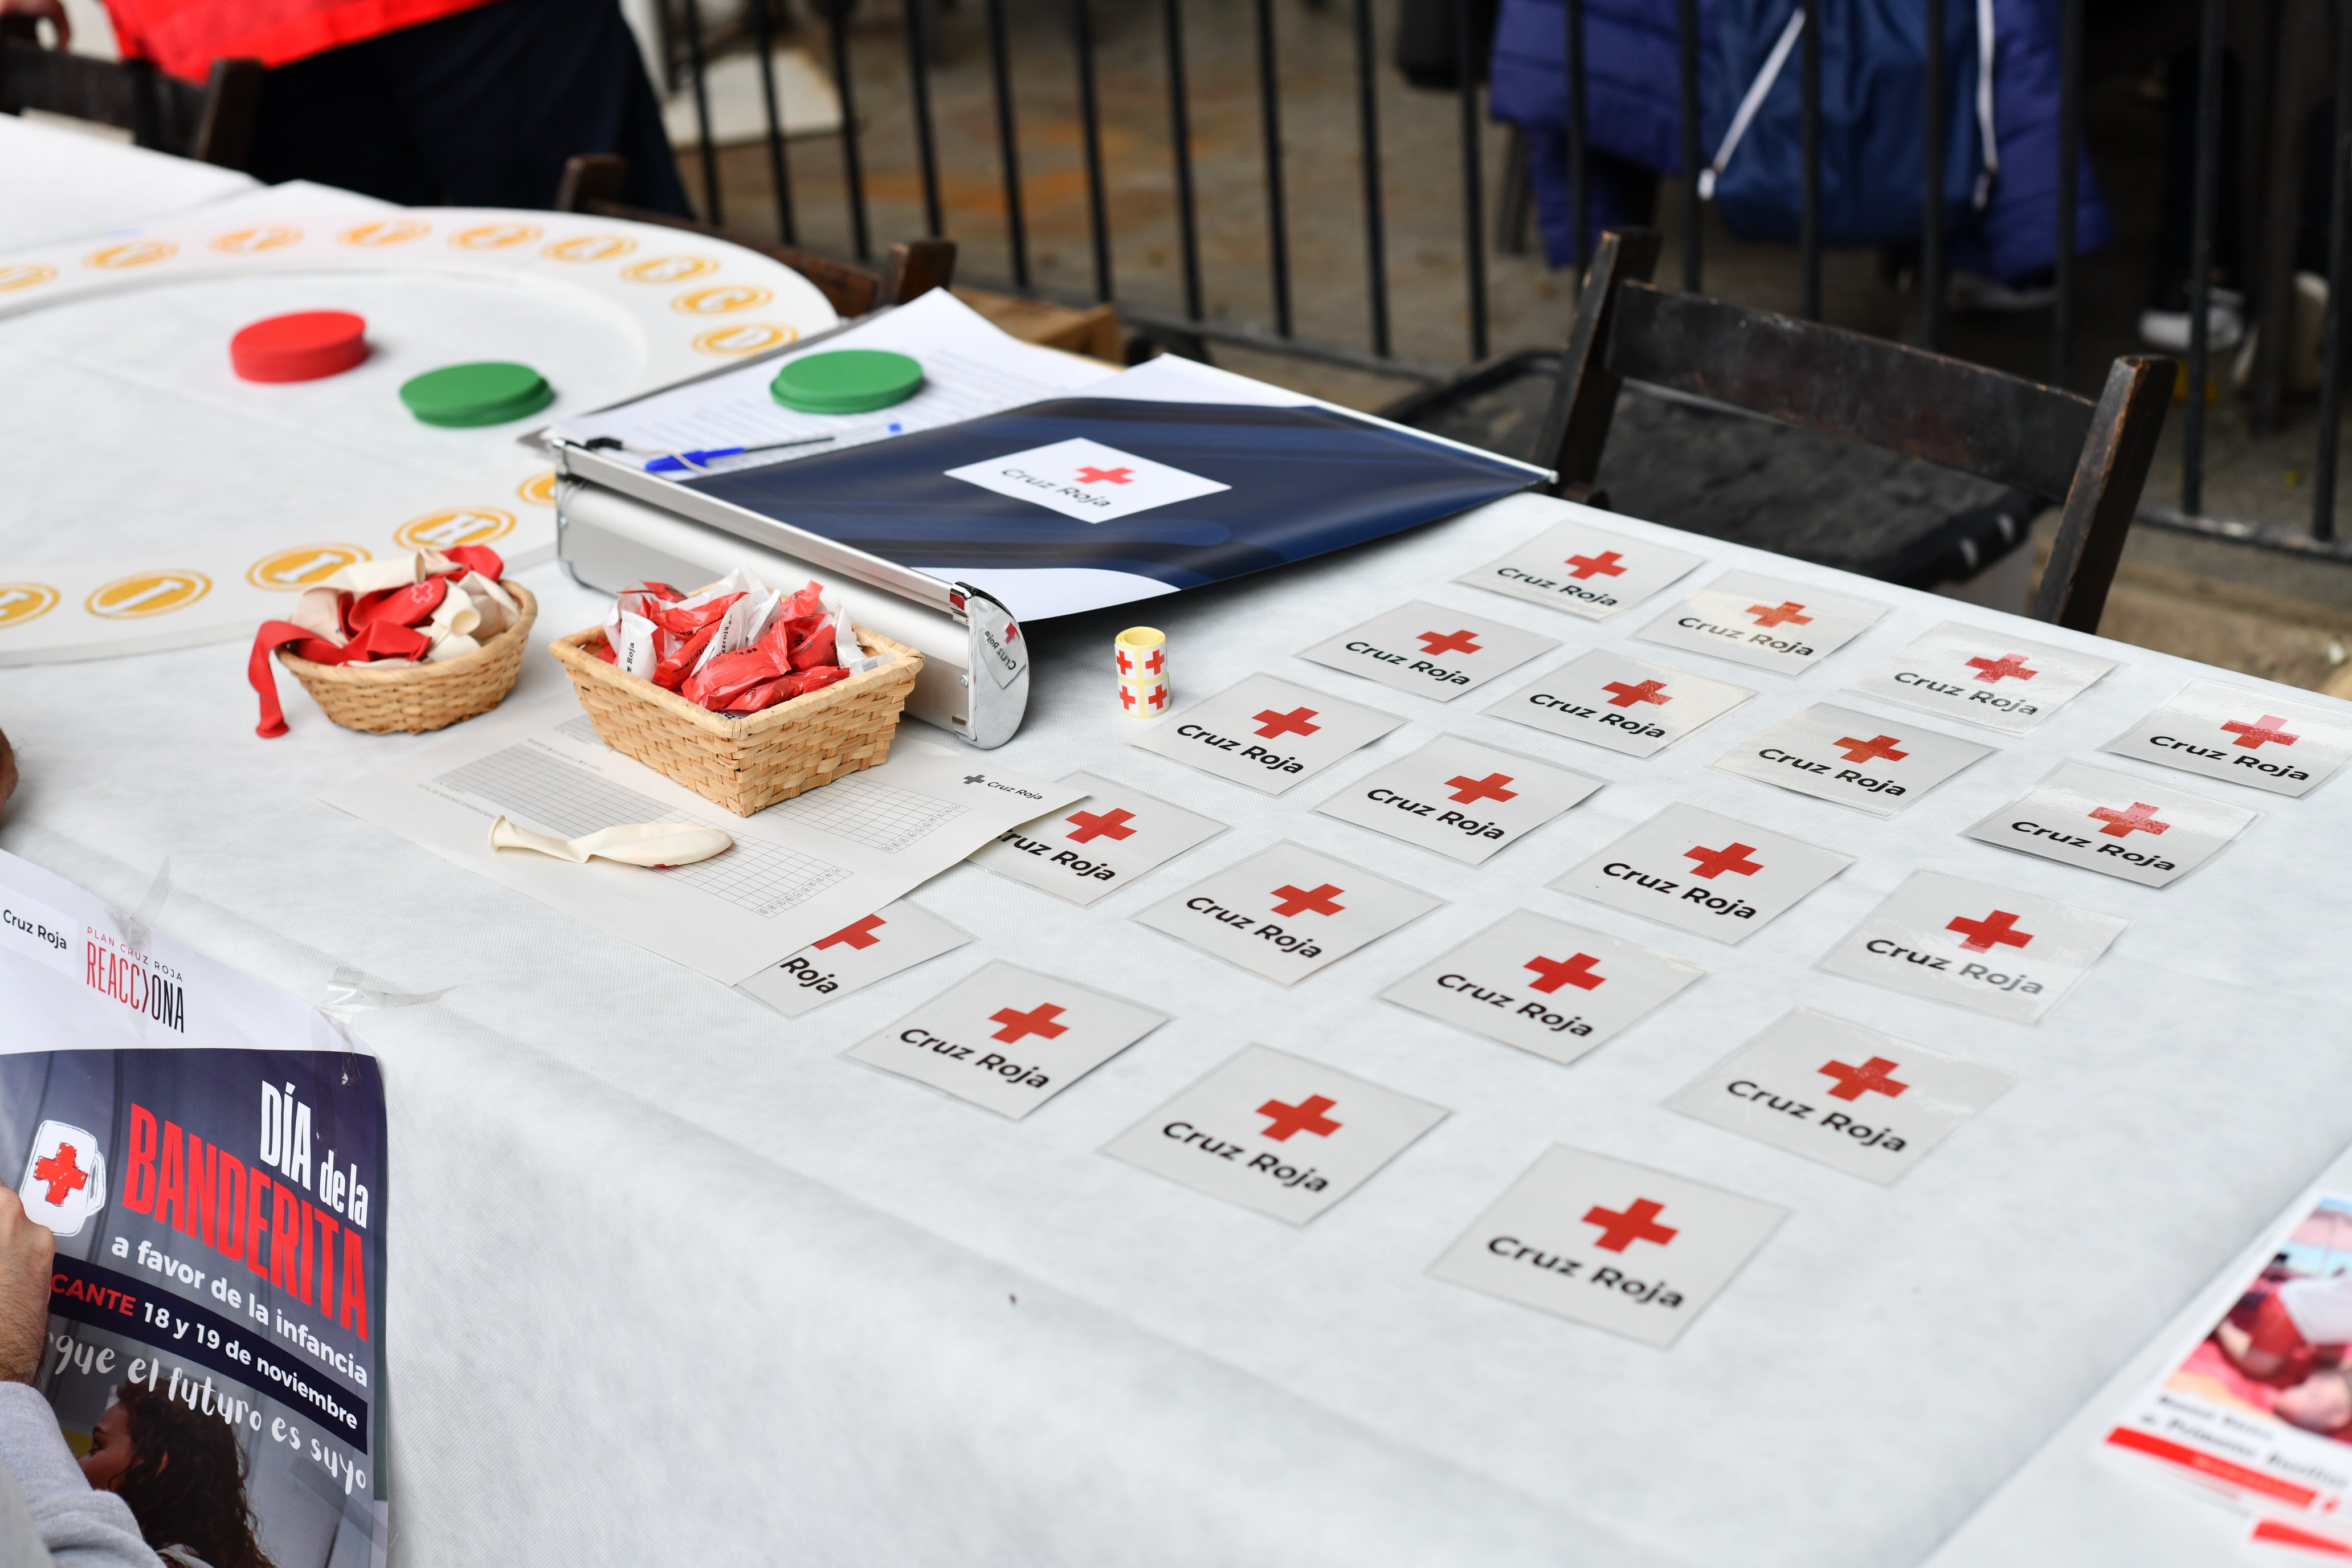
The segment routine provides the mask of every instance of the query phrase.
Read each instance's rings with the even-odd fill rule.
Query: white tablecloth
[[[1838,689],[1934,623],[1991,613],[1675,533],[1715,560],[1892,603],[1880,625],[1796,680],[1628,641],[1663,601],[1597,627],[1449,581],[1538,530],[1523,499],[1334,558],[1156,603],[1183,703],[1258,668],[1408,717],[1383,742],[1274,798],[1129,747],[1107,673],[1116,614],[1031,626],[1037,671],[1029,722],[1000,760],[1035,773],[1106,773],[1233,824],[1230,833],[1087,910],[964,866],[916,895],[981,941],[796,1021],[317,804],[320,788],[436,741],[336,731],[288,685],[293,735],[257,741],[239,647],[0,672],[0,713],[26,775],[0,845],[128,905],[172,862],[159,930],[306,994],[352,963],[380,990],[442,996],[357,1017],[385,1065],[397,1205],[386,1323],[396,1562],[677,1562],[1856,1564],[1918,1562],[2005,1480],[2352,1136],[2352,1058],[2338,1044],[2352,976],[2319,947],[2352,837],[2352,784],[2338,779],[2298,802],[2165,775],[2264,811],[2242,841],[2168,890],[2147,889],[1962,840],[1959,829],[2211,670],[2039,626],[2023,635],[2119,658],[2124,667],[2046,723],[1888,822],[1706,767],[1735,741]],[[1507,1183],[1556,1141],[1625,1157],[1787,1206],[1791,1215],[1675,1347],[1662,1352],[1426,1278],[1422,1270]],[[1364,1188],[1300,1231],[1100,1157],[1101,1144],[1249,1039],[1323,1058],[1454,1112]],[[1444,706],[1294,659],[1295,649],[1413,596],[1562,637],[1636,653],[1760,689],[1748,706],[1656,758],[1637,762],[1480,715],[1485,692]],[[2014,1072],[2018,1085],[1893,1188],[1881,1188],[1665,1110],[1661,1100],[1801,1003]],[[1940,869],[2128,917],[2132,929],[2040,1027],[2006,1024],[1818,973],[1812,963],[1915,868]],[[1566,1068],[1374,1001],[1384,982],[1522,905],[1621,934],[1717,971],[1636,1028]],[[1089,981],[1170,1012],[1175,1020],[1018,1124],[840,1059],[847,1046],[992,957]],[[1125,919],[1187,882],[1288,837],[1445,898],[1446,908],[1286,992]],[[1860,862],[1736,950],[1543,889],[1561,868],[1677,799],[1840,848]],[[1554,759],[1612,782],[1562,819],[1474,869],[1310,812],[1339,783],[1446,731]],[[598,620],[600,604],[546,567],[529,573],[548,637]],[[2047,1527],[1979,1521],[2011,1562],[2046,1557]],[[2147,1563],[2142,1543],[2084,1530],[2068,1562]],[[562,689],[553,661],[533,655],[519,698]]]
[[[0,115],[0,255],[81,236],[95,235],[259,188],[259,183],[247,174],[132,146],[79,130],[9,115]]]

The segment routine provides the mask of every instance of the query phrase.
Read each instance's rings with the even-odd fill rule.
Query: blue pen
[[[901,433],[904,426],[895,422],[884,426],[872,426],[764,444],[691,450],[656,458],[644,466],[647,473],[678,473],[708,468],[712,461],[732,457],[835,441],[878,429],[890,436]]]

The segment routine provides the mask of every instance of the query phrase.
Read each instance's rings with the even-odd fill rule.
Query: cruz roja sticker
[[[1666,1101],[1675,1110],[1882,1184],[1890,1184],[2011,1084],[2011,1076],[1810,1008],[1797,1008]]]
[[[972,940],[969,932],[910,901],[901,900],[849,924],[738,984],[738,988],[788,1016],[798,1017],[840,997],[958,948]]]
[[[1664,1349],[1672,1344],[1757,1250],[1787,1213],[1786,1209],[1634,1163],[1557,1144],[1538,1158],[1429,1268],[1432,1276]]]
[[[2256,818],[2257,813],[2178,789],[2075,763],[2063,763],[2021,798],[1991,813],[1966,831],[1971,838],[2153,887],[2165,887],[2215,855]]]
[[[1481,864],[1505,847],[1570,809],[1602,787],[1602,781],[1455,736],[1440,736],[1414,752],[1381,767],[1338,792],[1317,808],[1320,812],[1470,864]]]
[[[1416,600],[1302,650],[1298,658],[1364,677],[1386,686],[1447,701],[1559,646],[1558,640],[1483,617]]]
[[[1153,725],[1130,743],[1270,795],[1282,794],[1305,778],[1386,734],[1403,721],[1395,715],[1336,698],[1260,673]]]
[[[1305,1225],[1359,1187],[1448,1114],[1447,1110],[1317,1061],[1251,1044],[1111,1142],[1101,1152],[1200,1192],[1295,1225]]]
[[[1729,750],[1711,765],[1717,768],[1882,816],[1891,816],[1955,774],[1990,753],[1992,748],[1903,721],[1891,724],[1858,711],[1828,704],[1817,704]]]
[[[1726,574],[1636,633],[1644,641],[1707,653],[1732,661],[1791,676],[1803,671],[1868,629],[1885,614],[1886,605],[1801,584],[1741,572]]]
[[[999,962],[985,965],[900,1019],[845,1052],[845,1057],[919,1082],[1019,1121],[1079,1079],[1168,1020],[1165,1013],[1060,978]]]
[[[1745,702],[1754,691],[1604,650],[1592,650],[1487,706],[1485,713],[1639,758],[1652,755]]]
[[[1689,805],[1673,805],[1549,884],[1556,889],[1727,943],[1738,943],[1852,864],[1853,858]]]
[[[2200,679],[2189,683],[2171,700],[2101,750],[2288,796],[2302,796],[2338,771],[2352,753],[2352,719],[2344,712]]]
[[[1524,909],[1510,915],[1380,993],[1383,999],[1460,1028],[1564,1064],[1572,1061],[1624,1030],[1708,973],[1699,966]]]
[[[1133,919],[1278,984],[1291,984],[1440,906],[1443,900],[1296,843],[1282,841],[1142,910]]]
[[[2122,919],[1940,873],[1916,871],[1819,963],[1818,968],[1897,991],[1920,995],[2021,1023],[2035,1023],[2072,989],[2130,922]]]
[[[2014,734],[2032,731],[2053,712],[2116,668],[2114,661],[2011,637],[2005,632],[1947,622],[1915,640],[1873,671],[1852,683],[1846,690]]]
[[[1459,582],[1549,606],[1591,620],[1604,620],[1657,593],[1704,563],[1705,557],[1571,520],[1559,523],[1517,548],[1455,579]]]
[[[1079,905],[1087,905],[1225,830],[1227,826],[1101,776],[1081,772],[1066,775],[1060,783],[1087,789],[1088,795],[1075,805],[1010,830],[972,852],[967,858],[1011,879],[1029,884]]]

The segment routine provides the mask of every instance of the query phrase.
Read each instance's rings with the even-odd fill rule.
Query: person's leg
[[[300,178],[406,205],[430,204],[438,198],[437,187],[404,126],[401,114],[370,58],[370,46],[364,43],[330,50],[264,73],[257,105],[248,170],[270,184]]]
[[[636,46],[614,0],[495,0],[490,4],[384,36],[373,43],[401,115],[438,188],[438,200],[450,205],[544,208],[553,199],[566,159],[583,153],[617,153],[629,159],[631,178],[623,200],[685,216],[689,211]]]

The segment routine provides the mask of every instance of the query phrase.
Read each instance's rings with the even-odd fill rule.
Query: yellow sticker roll
[[[1118,675],[1121,681],[1164,681],[1167,678],[1165,636],[1155,628],[1138,626],[1118,633],[1115,644],[1115,659]]]
[[[1148,719],[1157,717],[1168,711],[1171,696],[1170,687],[1165,679],[1154,679],[1141,680],[1120,680],[1118,684],[1119,700],[1122,711],[1132,717]]]

